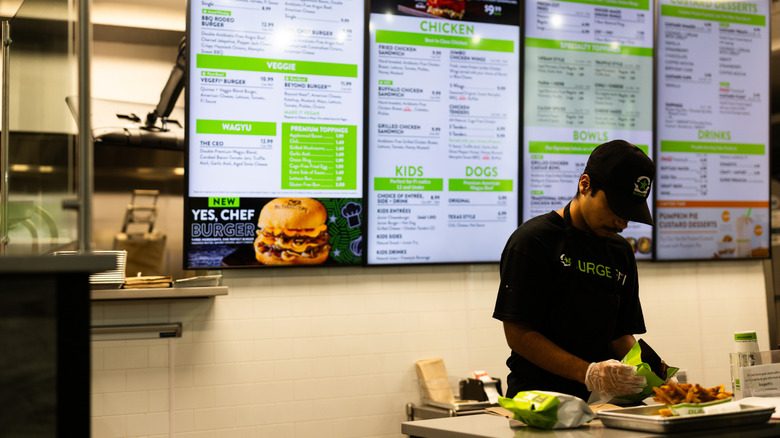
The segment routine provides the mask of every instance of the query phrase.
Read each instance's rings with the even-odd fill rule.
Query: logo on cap
[[[633,194],[639,196],[643,198],[647,198],[650,189],[651,181],[649,177],[645,176],[639,176],[634,184],[634,189]]]

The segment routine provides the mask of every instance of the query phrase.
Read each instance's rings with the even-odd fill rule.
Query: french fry
[[[698,384],[677,384],[671,382],[668,384],[653,388],[655,395],[654,400],[660,403],[668,405],[673,405],[683,403],[705,403],[718,400],[722,400],[734,396],[731,392],[726,392],[723,384],[712,388],[705,388]]]
[[[653,387],[653,389],[656,394],[654,398],[654,400],[664,404],[671,405],[675,404],[672,399],[668,396],[664,390],[658,387]]]

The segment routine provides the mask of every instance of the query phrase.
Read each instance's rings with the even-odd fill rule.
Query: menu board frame
[[[255,228],[259,228],[257,222],[262,206],[278,198],[292,197],[294,202],[301,198],[312,198],[326,208],[328,217],[326,221],[327,229],[330,233],[330,253],[327,261],[310,264],[288,263],[280,264],[259,262],[261,256],[253,257],[247,245],[235,245],[245,247],[222,258],[222,262],[203,265],[192,263],[190,259],[192,228],[199,226],[191,218],[194,210],[200,210],[203,214],[220,207],[211,205],[211,198],[194,198],[190,196],[191,183],[190,179],[191,139],[190,129],[185,129],[184,165],[185,165],[183,206],[184,212],[183,249],[184,255],[182,263],[185,269],[265,269],[302,267],[307,268],[325,267],[323,268],[366,266],[362,254],[365,250],[365,243],[362,239],[365,234],[365,166],[366,162],[365,145],[368,136],[365,129],[367,112],[364,107],[360,112],[358,129],[361,135],[353,136],[360,159],[355,161],[355,167],[360,174],[356,181],[359,188],[357,196],[340,198],[317,197],[310,189],[306,194],[299,195],[295,192],[279,194],[270,197],[252,198],[249,207]],[[191,24],[194,0],[187,0],[185,37],[187,42],[186,49],[187,67],[185,77],[185,118],[188,126],[191,119],[191,109],[192,89],[190,69],[193,52],[191,41],[193,37]],[[355,65],[362,73],[361,81],[353,81],[358,88],[364,102],[368,76],[365,69],[368,52],[367,44],[368,38],[369,0],[362,0],[363,8],[360,24],[353,27],[362,30],[361,38],[356,39],[362,44],[362,59]],[[228,224],[249,229],[250,221],[242,224]],[[283,121],[279,120],[277,129],[282,130]],[[320,128],[319,134],[328,133]],[[289,161],[291,157],[287,156],[283,160]],[[231,263],[224,262],[231,257]],[[335,237],[333,231],[335,227],[336,233]]]
[[[525,2],[524,84],[524,110],[536,110],[523,119],[522,157],[523,161],[523,193],[521,209],[525,220],[556,210],[570,201],[590,153],[599,144],[618,139],[629,141],[644,150],[650,158],[654,159],[655,91],[655,0],[637,1],[564,0],[560,2],[532,1]],[[648,225],[632,222],[622,234],[630,243],[638,260],[653,260],[653,228]]]
[[[516,203],[509,208],[516,219],[507,234],[499,238],[500,243],[493,259],[487,260],[471,259],[467,257],[455,260],[444,260],[440,259],[404,262],[400,261],[383,262],[383,263],[372,262],[368,256],[365,257],[365,266],[370,267],[395,266],[425,266],[471,264],[475,265],[484,264],[495,264],[500,260],[501,250],[512,232],[520,225],[522,216],[522,154],[520,154],[520,145],[522,141],[522,127],[523,113],[522,96],[524,44],[523,40],[524,10],[522,1],[518,1],[516,14],[512,14],[512,20],[516,20],[516,26],[518,34],[517,58],[518,80],[517,95],[518,103],[516,124],[518,129],[516,148],[517,160],[515,174],[510,177],[514,178],[515,186],[513,193]],[[366,142],[367,152],[364,156],[366,161],[364,176],[365,203],[369,218],[366,222],[369,222],[378,205],[372,197],[371,190],[372,186],[371,179],[373,177],[369,163],[371,159],[370,140],[372,126],[371,105],[367,102],[373,96],[370,90],[372,77],[371,70],[372,57],[370,39],[373,32],[367,31],[366,54],[366,97],[367,101],[366,110]],[[479,236],[466,236],[473,245],[479,245],[482,240]],[[372,246],[367,238],[366,243],[366,253],[372,252]],[[400,4],[400,1],[391,0],[378,3],[393,4]],[[372,233],[370,229],[365,234]],[[369,22],[371,12],[369,8]],[[464,18],[464,23],[469,21]],[[448,193],[445,188],[444,194]]]
[[[764,260],[772,257],[771,231],[772,227],[771,200],[771,171],[770,167],[772,150],[771,143],[771,101],[770,72],[772,19],[771,4],[765,17],[767,40],[765,57],[757,56],[765,65],[756,67],[765,70],[767,78],[765,100],[766,117],[764,126],[766,150],[764,164],[766,168],[765,176],[766,198],[766,226],[763,231],[765,241],[768,245],[761,249],[760,255],[737,251],[737,243],[719,242],[712,252],[696,256],[683,254],[679,251],[672,255],[659,254],[659,235],[664,227],[659,204],[665,202],[669,205],[676,202],[695,205],[697,203],[706,204],[706,200],[689,202],[659,199],[663,181],[665,177],[661,169],[663,133],[662,135],[661,94],[663,61],[661,61],[662,13],[663,1],[655,0],[655,28],[656,48],[655,61],[656,79],[654,83],[654,110],[655,114],[654,139],[656,166],[657,171],[653,189],[653,212],[655,225],[653,229],[653,261],[661,263],[687,261],[737,261]],[[716,217],[705,218],[717,222],[718,235],[734,234],[734,228],[729,228],[724,231],[723,227],[734,227],[737,219],[745,219],[739,217],[740,213],[734,214],[730,213],[748,211],[747,216],[750,216],[751,205],[764,201],[745,201],[738,198],[732,201],[716,201],[711,204],[722,204]],[[749,3],[737,0],[729,3]],[[755,66],[748,66],[751,71],[756,70]],[[694,143],[700,143],[695,140],[685,140]],[[722,236],[718,236],[718,240],[725,240]],[[708,144],[705,138],[701,143]],[[712,141],[708,146],[715,146]],[[690,219],[685,217],[681,221]],[[742,139],[737,139],[737,144]]]

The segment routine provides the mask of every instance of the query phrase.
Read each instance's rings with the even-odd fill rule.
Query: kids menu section
[[[518,224],[519,108],[519,30],[517,2],[441,1],[412,1],[372,5],[370,30],[369,121],[367,263],[374,264],[498,261],[506,240]]]
[[[559,209],[571,200],[590,153],[597,145],[615,139],[624,139],[638,146],[653,159],[653,75],[654,17],[653,4],[650,0],[627,1],[602,0],[584,1],[560,1],[526,0],[525,19],[524,93],[523,186],[523,220]],[[632,222],[622,234],[631,244],[638,259],[652,257],[652,226]]]
[[[365,10],[362,2],[337,0],[299,1],[295,0],[213,1],[192,0],[189,9],[188,156],[188,204],[186,209],[187,235],[185,239],[187,265],[191,268],[267,264],[354,264],[362,262],[363,180],[363,66]]]
[[[659,149],[655,187],[657,203],[656,220],[656,257],[660,259],[759,258],[769,256],[770,235],[769,222],[769,86],[770,4],[764,1],[688,2],[660,0],[658,27],[659,68],[657,114]]]

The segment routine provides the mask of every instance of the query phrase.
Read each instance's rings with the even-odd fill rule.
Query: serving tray
[[[741,405],[741,411],[673,417],[661,417],[656,413],[665,405],[654,405],[617,409],[603,410],[598,412],[597,416],[606,427],[658,433],[669,433],[749,425],[768,422],[776,408],[763,406]]]

